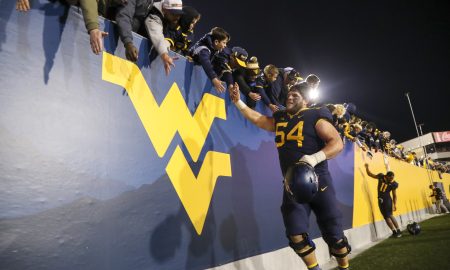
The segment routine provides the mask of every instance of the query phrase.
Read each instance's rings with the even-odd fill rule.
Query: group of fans
[[[152,53],[153,57],[160,56],[164,64],[166,75],[170,72],[176,58],[169,55],[169,50],[173,51],[202,66],[206,74],[217,91],[222,92],[230,88],[236,81],[240,90],[245,97],[247,105],[251,108],[255,108],[256,104],[261,101],[273,112],[284,109],[288,90],[292,86],[299,83],[306,83],[312,89],[316,89],[320,83],[320,79],[316,75],[312,74],[304,78],[293,67],[279,68],[270,64],[261,69],[257,57],[250,57],[245,48],[237,47],[228,48],[227,44],[231,38],[230,34],[225,30],[219,27],[215,27],[194,43],[193,37],[194,29],[202,15],[194,8],[189,6],[183,6],[182,0],[99,0],[95,1],[81,0],[61,0],[67,4],[76,5],[81,8],[86,28],[90,36],[90,42],[93,53],[98,54],[103,50],[103,39],[108,33],[101,31],[99,27],[98,16],[101,15],[111,20],[116,21],[119,35],[124,45],[127,59],[134,62],[138,60],[138,49],[134,46],[132,31],[136,32],[150,39],[153,45]],[[380,151],[390,156],[418,166],[428,167],[441,173],[449,172],[450,168],[444,164],[432,161],[430,158],[418,157],[414,151],[407,151],[391,137],[390,132],[378,130],[374,123],[365,121],[355,115],[356,108],[354,104],[326,104],[334,118],[334,124],[344,141],[350,141],[354,142],[371,156],[373,152]],[[30,7],[29,0],[17,0],[16,8],[20,11],[28,11]]]
[[[327,107],[333,115],[334,124],[341,135],[344,142],[349,141],[354,142],[371,157],[373,156],[373,152],[381,152],[387,155],[414,165],[438,171],[440,173],[445,173],[450,171],[450,167],[445,164],[433,160],[429,157],[418,157],[414,151],[405,151],[404,147],[400,144],[397,144],[396,140],[391,138],[391,133],[388,131],[382,131],[377,128],[375,123],[365,121],[355,115],[356,106],[351,103],[345,104],[328,104]]]

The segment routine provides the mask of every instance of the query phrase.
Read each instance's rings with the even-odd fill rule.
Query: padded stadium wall
[[[24,15],[15,11],[15,1],[0,1],[0,230],[0,269],[282,269],[298,267],[301,263],[288,247],[280,212],[282,181],[272,134],[258,129],[242,117],[226,95],[216,92],[200,67],[180,58],[169,76],[165,75],[159,58],[150,62],[148,41],[134,34],[134,42],[139,51],[139,61],[135,64],[125,60],[123,47],[111,22],[101,20],[101,28],[110,33],[105,39],[105,51],[99,56],[92,54],[80,10],[41,0],[33,2],[32,10]],[[381,218],[376,208],[376,181],[368,180],[362,172],[364,155],[348,143],[343,152],[329,163],[340,207],[344,216],[344,227],[347,233],[379,223]],[[430,207],[427,186],[426,170],[389,160],[400,184],[398,213],[406,216],[421,213]],[[317,243],[321,262],[330,259],[312,215],[310,233]],[[383,171],[385,166],[380,154],[370,161],[373,171]],[[450,180],[446,174],[442,180],[447,192]],[[258,106],[260,112],[269,113],[263,106]],[[352,244],[362,240],[354,236]]]

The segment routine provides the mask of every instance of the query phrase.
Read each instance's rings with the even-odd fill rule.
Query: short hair
[[[435,187],[433,185],[429,185],[429,189],[430,187],[431,189]]]
[[[299,93],[304,98],[302,99],[307,99],[307,95],[306,94],[309,89],[310,89],[307,83],[306,82],[303,82],[295,84],[291,87],[290,86],[289,92],[295,91]]]
[[[389,170],[386,174],[387,177],[394,177],[394,172],[390,171]]]
[[[265,66],[263,71],[265,75],[266,74],[279,74],[278,68],[274,65],[272,64],[270,64]]]
[[[221,41],[225,40],[230,41],[231,38],[228,32],[227,32],[223,29],[219,27],[216,27],[212,28],[210,33],[213,42],[216,40],[220,42]]]
[[[330,112],[331,114],[335,109],[336,108],[334,104],[326,104],[325,106]]]

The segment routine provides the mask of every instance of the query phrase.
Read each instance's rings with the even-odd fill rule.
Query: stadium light
[[[316,100],[319,96],[319,90],[316,88],[312,88],[309,93],[309,98],[312,100]]]

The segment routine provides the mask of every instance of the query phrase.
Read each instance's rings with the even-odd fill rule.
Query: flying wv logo
[[[192,116],[176,83],[172,85],[161,105],[158,105],[140,70],[135,64],[105,52],[103,52],[102,79],[125,88],[142,123],[159,157],[164,156],[177,131],[195,163],[198,159],[212,124],[215,118],[226,120],[225,104],[223,99],[217,97],[207,93],[203,97],[195,112]],[[207,152],[197,178],[194,174],[180,147],[177,146],[166,167],[166,171],[196,231],[200,235],[202,231],[218,176],[226,176],[231,177],[231,166],[229,154],[212,151]]]

